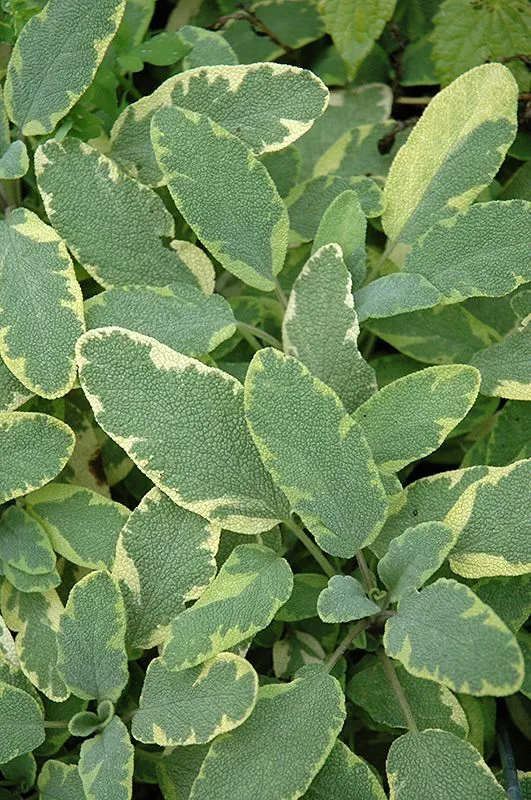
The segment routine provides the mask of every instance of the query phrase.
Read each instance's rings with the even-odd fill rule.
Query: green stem
[[[262,349],[260,344],[253,334],[238,325],[238,328],[242,336],[248,343],[255,352],[257,352]]]
[[[508,800],[522,800],[523,797],[519,780],[513,751],[507,728],[503,725],[497,737],[497,743],[504,775],[504,779]]]
[[[364,555],[362,551],[356,554],[356,559],[361,572],[367,593],[368,595],[374,587],[371,574],[366,560]]]
[[[411,732],[418,732],[418,728],[410,707],[401,685],[398,679],[393,665],[391,661],[384,651],[381,648],[378,652],[378,657],[381,661],[384,672],[392,688],[405,719],[408,727]]]
[[[366,618],[359,621],[351,628],[335,650],[328,659],[326,663],[326,668],[329,673],[347,650],[350,645],[372,622],[372,618]]]
[[[51,720],[49,721],[44,721],[44,728],[56,729],[63,728],[67,728],[70,720]]]
[[[287,308],[288,302],[286,295],[280,285],[278,281],[275,281],[275,292],[279,301],[285,310]]]
[[[321,567],[324,573],[329,577],[336,575],[336,571],[333,566],[322,552],[309,536],[304,531],[304,530],[291,519],[283,519],[283,524],[291,530],[299,540],[308,550]]]
[[[282,346],[281,342],[275,337],[268,333],[254,326],[244,322],[237,321],[237,326],[242,334],[244,330],[268,343],[274,347],[281,350]]]

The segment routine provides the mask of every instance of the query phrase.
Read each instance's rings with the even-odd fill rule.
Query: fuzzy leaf
[[[386,765],[390,791],[390,800],[419,800],[426,797],[426,788],[429,784],[429,795],[434,800],[447,800],[451,797],[461,797],[466,793],[467,800],[504,800],[506,793],[487,766],[478,751],[468,743],[446,731],[436,730],[426,730],[418,733],[408,733],[393,742],[389,751]]]
[[[357,346],[359,326],[352,295],[352,279],[342,258],[341,248],[336,244],[328,244],[316,251],[306,263],[293,285],[283,323],[283,339],[285,353],[299,359],[316,376],[336,392],[348,412],[352,411],[370,397],[377,389],[374,372],[362,357]]]
[[[79,766],[79,772],[87,800],[130,800],[132,793],[132,787],[134,748],[130,741],[128,730],[119,717],[115,716],[102,732],[93,738],[83,742],[80,749]]]
[[[514,693],[521,685],[524,671],[522,654],[514,636],[496,614],[478,598],[468,587],[453,580],[440,579],[419,592],[413,590],[401,598],[397,615],[386,622],[384,644],[387,654],[399,660],[412,675],[440,683],[455,691],[478,696],[489,695],[502,696]],[[455,647],[455,641],[462,642],[463,646]]]
[[[53,483],[26,496],[24,500],[30,513],[44,528],[55,550],[74,564],[93,569],[111,569],[114,561],[116,545],[119,533],[129,517],[130,511],[122,505],[106,498],[90,489],[65,484]],[[79,520],[83,520],[82,527]]]
[[[531,529],[528,511],[531,505],[531,460],[523,460],[505,467],[491,467],[486,476],[476,481],[463,492],[443,521],[451,528],[457,540],[449,558],[452,571],[469,578],[477,578],[486,576],[527,574],[531,571],[530,545]]]
[[[140,741],[150,744],[157,744],[163,747],[206,743],[220,734],[225,733],[241,725],[248,717],[255,705],[258,688],[258,676],[249,662],[231,653],[220,653],[213,659],[199,666],[179,672],[170,672],[160,659],[152,659],[146,674],[138,709],[133,718],[132,735]]]
[[[136,508],[120,535],[113,572],[124,600],[127,619],[126,641],[131,646],[148,649],[161,643],[166,636],[170,621],[184,609],[186,601],[199,598],[214,576],[216,569],[215,556],[219,540],[219,528],[208,523],[204,518],[178,506],[157,489],[152,489]]]
[[[82,784],[77,765],[73,764],[68,764],[55,760],[49,760],[44,763],[38,779],[39,796],[41,800],[86,800]]]
[[[230,795],[237,785],[240,800],[287,800],[301,796],[324,763],[332,748],[345,718],[343,694],[337,681],[319,666],[308,666],[301,669],[291,683],[266,685],[259,689],[257,704],[250,718],[239,728],[216,740],[211,747],[192,788],[189,800],[215,800]],[[270,775],[270,780],[264,781],[265,774]]]
[[[442,296],[439,290],[434,286],[422,275],[403,272],[399,272],[386,275],[357,290],[355,294],[355,304],[358,311],[358,319],[362,322],[368,319],[382,319],[436,306],[442,301]]]
[[[352,190],[346,190],[337,196],[330,204],[323,214],[313,242],[312,255],[325,245],[335,243],[341,247],[345,264],[351,276],[354,289],[358,288],[364,280],[366,271],[366,259],[365,244],[367,225],[367,220],[361,206],[356,192]]]
[[[34,136],[51,132],[89,86],[121,21],[125,6],[125,0],[102,0],[88,7],[83,0],[49,0],[44,9],[29,20],[20,35],[13,50],[8,68],[5,90],[6,106],[11,120],[22,129],[23,135]]]
[[[3,764],[20,755],[31,751],[41,744],[45,737],[42,711],[35,699],[22,690],[5,683],[0,683],[0,723],[2,730],[2,736],[0,740],[0,764]]]
[[[50,221],[76,258],[98,283],[107,288],[135,284],[163,286],[175,280],[201,287],[211,279],[212,265],[195,264],[193,246],[187,245],[192,251],[191,257],[165,244],[165,239],[173,240],[175,224],[174,220],[161,199],[155,192],[119,170],[109,158],[79,139],[67,138],[60,142],[52,138],[39,147],[35,156],[35,167],[38,184]]]
[[[383,522],[387,507],[387,499],[361,426],[348,416],[336,394],[307,370],[299,361],[268,347],[255,355],[247,373],[245,388],[245,405],[249,429],[264,462],[277,484],[290,500],[291,506],[313,533],[320,548],[333,555],[350,557],[375,538]]]
[[[207,296],[193,286],[173,284],[164,288],[148,287],[123,287],[108,290],[92,298],[85,305],[88,329],[113,325],[147,335],[185,355],[198,356],[209,352],[234,334],[236,330],[233,312],[227,301],[219,293]]]
[[[167,180],[169,190],[178,209],[202,242],[223,267],[253,287],[267,291],[274,289],[274,278],[282,268],[286,253],[289,216],[272,179],[266,169],[240,140],[204,115],[182,109],[168,108],[157,112],[151,126],[153,144],[158,163]]]
[[[15,180],[24,176],[27,172],[29,168],[29,159],[25,143],[18,139],[10,144],[7,150],[0,158],[0,180]]]
[[[447,687],[410,675],[402,665],[396,662],[391,663],[419,730],[436,727],[450,732],[461,738],[466,738],[468,731],[467,718],[457,699]],[[408,728],[408,723],[398,703],[394,692],[380,662],[373,658],[368,658],[367,663],[363,662],[350,680],[347,687],[347,696],[352,702],[361,707],[378,723],[393,728]]]
[[[40,487],[54,479],[65,465],[73,450],[75,438],[71,429],[57,418],[39,413],[13,412],[0,414],[0,504]]]
[[[80,381],[94,411],[97,422],[105,431],[159,487],[179,505],[237,532],[252,533],[268,530],[287,514],[287,505],[263,467],[246,428],[243,410],[243,387],[228,374],[182,355],[150,338],[117,328],[106,328],[88,332],[79,342]],[[140,383],[145,387],[140,395],[138,389]]]
[[[334,745],[333,749],[307,791],[303,796],[305,800],[328,800],[335,796],[344,800],[385,800],[385,794],[377,778],[372,770],[364,760],[355,754],[342,742],[338,740]]]
[[[32,393],[16,378],[0,357],[0,412],[9,412],[17,409],[32,397]]]
[[[13,211],[0,224],[0,306],[0,350],[3,360],[24,386],[31,391],[48,398],[60,397],[70,390],[75,378],[75,341],[85,330],[81,290],[76,279],[72,262],[66,248],[53,229],[28,210],[20,208]],[[27,279],[31,270],[32,280]]]
[[[481,390],[484,394],[516,400],[531,401],[531,372],[529,356],[531,344],[531,313],[522,322],[499,341],[475,353],[470,361],[479,371],[481,375]]]
[[[0,559],[7,564],[23,572],[35,575],[44,574],[50,572],[55,568],[56,558],[47,535],[41,525],[30,517],[24,510],[15,506],[9,506],[0,518]]]
[[[134,176],[148,185],[159,185],[164,179],[154,155],[150,138],[150,123],[156,111],[169,106],[178,106],[207,116],[238,137],[256,154],[284,148],[304,134],[311,126],[314,119],[322,114],[328,102],[328,91],[319,79],[309,71],[286,65],[258,63],[238,66],[207,66],[184,72],[168,79],[151,94],[128,106],[116,121],[111,134],[112,157]],[[268,103],[262,102],[267,95]]]
[[[59,668],[71,692],[80,698],[117,701],[128,679],[127,660],[125,648],[125,613],[122,599],[116,584],[105,570],[90,573],[73,586],[61,620],[58,634]]]
[[[163,651],[163,663],[172,670],[183,670],[201,663],[247,639],[251,638],[270,623],[277,611],[290,596],[293,586],[292,572],[287,562],[271,550],[260,545],[241,545],[234,549],[214,580],[195,604],[174,618]]]
[[[296,573],[294,577],[293,591],[289,599],[281,608],[276,615],[277,620],[292,622],[310,618],[317,616],[317,602],[321,591],[325,589],[327,585],[327,579],[325,575],[318,573]]]
[[[382,218],[383,227],[389,238],[396,242],[411,243],[435,223],[468,208],[484,187],[488,185],[497,171],[515,135],[518,86],[508,69],[500,64],[484,64],[462,75],[433,99],[393,161],[384,190],[385,208]]]
[[[352,418],[361,425],[379,469],[386,472],[397,472],[408,464],[429,454],[439,447],[451,431],[464,417],[475,402],[479,388],[479,375],[474,368],[462,365],[432,367],[410,374],[386,386],[357,409]]]
[[[380,607],[366,596],[366,592],[358,580],[351,576],[335,575],[329,581],[327,588],[322,591],[317,602],[317,611],[319,616],[324,622],[333,623],[347,622],[371,616],[380,612]]]
[[[387,554],[378,562],[378,573],[381,579],[390,591],[390,600],[395,603],[410,587],[419,588],[437,571],[454,545],[458,535],[449,525],[434,521],[422,523],[414,527],[407,528],[405,532],[391,540]]]

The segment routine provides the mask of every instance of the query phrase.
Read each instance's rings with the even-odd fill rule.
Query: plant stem
[[[278,349],[282,350],[282,344],[277,338],[266,332],[254,326],[244,322],[237,321],[237,326],[242,334],[244,330],[268,343],[272,346]]]
[[[497,736],[497,744],[504,775],[504,779],[508,800],[522,800],[522,793],[511,743],[507,729],[504,724]]]
[[[372,618],[366,618],[361,620],[360,620],[351,628],[335,650],[328,659],[326,663],[326,668],[329,673],[335,665],[347,650],[352,641],[372,623]]]
[[[371,574],[365,557],[361,549],[356,555],[356,559],[359,567],[362,573],[363,579],[367,593],[367,594],[371,592],[374,587]]]
[[[238,323],[238,328],[243,338],[245,339],[255,352],[257,352],[262,349],[260,344],[253,334],[248,331],[244,328],[241,328]]]
[[[286,295],[280,285],[278,281],[275,281],[275,292],[279,301],[285,310],[287,308],[288,302]]]
[[[304,531],[304,530],[291,519],[285,519],[282,523],[291,530],[299,540],[308,550],[321,567],[323,571],[328,577],[332,577],[337,574],[333,566],[322,552],[309,536]]]
[[[52,729],[67,728],[70,720],[50,720],[48,721],[44,721],[44,728],[48,728]]]
[[[418,728],[410,707],[401,685],[398,679],[393,665],[391,661],[384,651],[381,648],[378,652],[378,656],[382,664],[386,676],[393,690],[408,727],[411,732],[418,732]]]

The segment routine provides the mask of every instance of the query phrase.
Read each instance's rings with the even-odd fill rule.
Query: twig
[[[370,626],[372,622],[372,618],[366,618],[357,622],[349,631],[336,649],[326,661],[326,667],[329,673],[335,665],[347,650],[349,646],[366,628]]]

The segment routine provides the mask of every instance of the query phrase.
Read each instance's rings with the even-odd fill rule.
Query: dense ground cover
[[[0,26],[0,798],[219,800],[517,800],[531,796],[531,556],[531,330],[530,11],[524,0],[262,0],[245,6],[228,0],[1,0]]]

